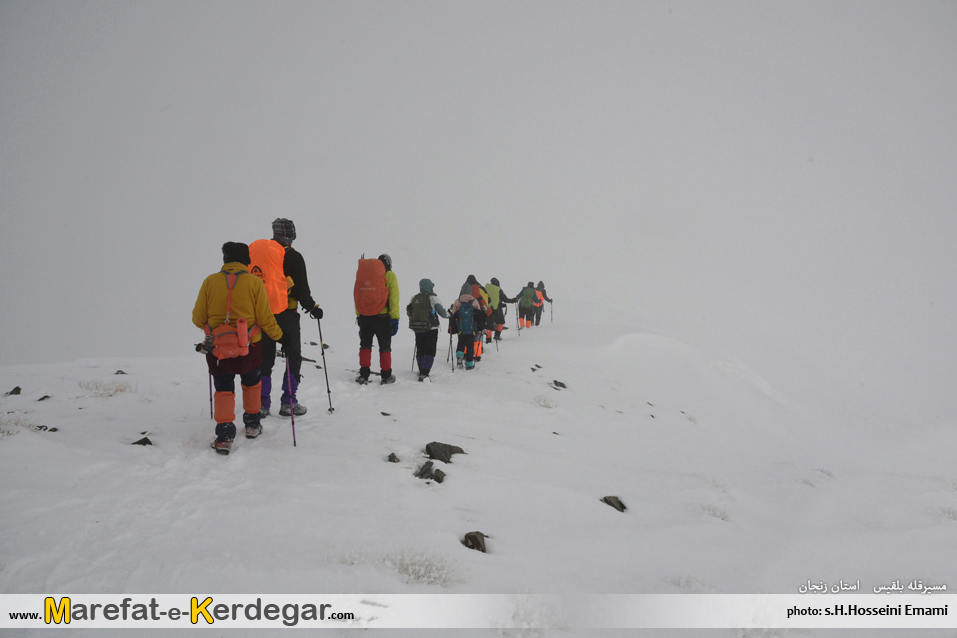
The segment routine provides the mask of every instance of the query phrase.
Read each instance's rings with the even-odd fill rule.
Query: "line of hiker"
[[[236,242],[223,243],[223,267],[203,280],[192,314],[193,324],[204,331],[204,339],[195,349],[205,354],[210,378],[210,415],[216,423],[213,447],[219,454],[229,454],[237,429],[235,423],[235,376],[240,376],[243,412],[242,421],[247,439],[255,439],[262,433],[262,419],[270,415],[273,374],[279,342],[285,357],[279,415],[294,418],[308,411],[297,399],[302,366],[300,308],[318,322],[324,314],[310,292],[304,257],[291,246],[297,235],[293,221],[280,217],[272,222],[272,237],[247,244]],[[455,366],[473,371],[487,343],[502,340],[508,303],[518,304],[519,330],[540,324],[544,302],[551,302],[541,281],[536,287],[530,282],[514,299],[505,294],[497,277],[484,287],[470,274],[448,310],[438,298],[431,279],[420,279],[418,292],[405,307],[410,329],[415,333],[415,358],[421,382],[429,377],[435,360],[441,318],[449,319],[450,355],[453,335],[458,335]],[[398,332],[401,306],[398,280],[388,253],[374,259],[359,259],[354,292],[356,323],[359,329],[359,372],[354,381],[366,385],[372,377],[372,348],[374,339],[378,347],[380,384],[394,384],[391,341]]]

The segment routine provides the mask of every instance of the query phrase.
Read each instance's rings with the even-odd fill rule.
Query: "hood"
[[[464,283],[462,287],[460,293],[460,295],[472,295],[472,285],[468,283]]]
[[[424,278],[419,281],[420,292],[426,294],[430,295],[434,295],[434,284],[430,279]]]

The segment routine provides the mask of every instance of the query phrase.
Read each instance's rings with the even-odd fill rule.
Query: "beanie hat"
[[[529,281],[527,285],[528,288],[534,288],[534,285],[532,281]]]
[[[492,277],[490,281],[491,284],[495,286],[500,286],[500,283],[498,279],[494,277]]]
[[[537,285],[538,288],[540,289],[544,289],[544,283],[541,281],[539,281]]]
[[[272,226],[274,238],[285,245],[291,244],[296,237],[296,231],[294,223],[291,220],[283,218],[278,218],[273,221]]]
[[[222,247],[224,264],[235,262],[248,266],[251,263],[248,244],[233,242],[225,242]]]
[[[391,257],[387,254],[381,254],[378,258],[384,264],[387,271],[391,271],[392,267],[392,262]]]
[[[471,295],[472,291],[472,287],[469,283],[465,283],[462,287],[460,294],[461,295]]]
[[[467,283],[474,285],[479,285],[478,281],[474,275],[469,275],[467,279]]]

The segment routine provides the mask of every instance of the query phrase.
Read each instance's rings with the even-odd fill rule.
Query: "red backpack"
[[[385,277],[386,269],[382,261],[378,259],[359,259],[358,264],[354,293],[355,308],[359,315],[366,316],[376,316],[385,308],[388,301],[389,292]]]

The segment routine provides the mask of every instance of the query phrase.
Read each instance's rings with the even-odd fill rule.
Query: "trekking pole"
[[[550,323],[553,323],[553,302],[549,302],[550,304]]]
[[[210,418],[214,420],[213,397],[213,378],[211,372],[209,375],[209,385],[210,407]]]
[[[412,362],[411,372],[414,372],[415,364],[417,349],[417,343],[414,347]]]
[[[327,392],[329,403],[329,408],[328,412],[332,413],[334,410],[331,399],[331,390],[329,385],[328,374],[324,350],[326,349],[323,341],[321,329],[321,323],[319,319],[317,319],[317,323],[320,337],[320,345],[323,363],[323,368],[325,376],[327,388]]]
[[[287,388],[289,393],[290,403],[289,405],[292,429],[293,441],[294,447],[296,447],[296,440],[294,420],[295,406],[292,401],[292,389],[290,367],[289,362],[289,358],[285,356],[286,362]]]

